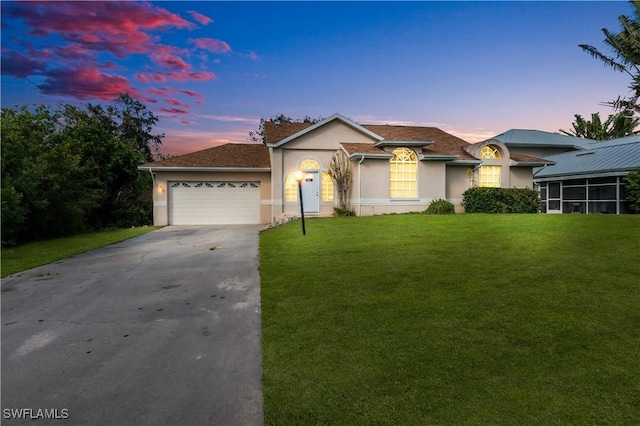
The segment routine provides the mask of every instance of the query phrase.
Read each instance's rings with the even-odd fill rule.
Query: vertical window
[[[333,181],[330,175],[326,172],[322,172],[322,201],[333,201],[333,196],[334,188]]]
[[[298,200],[298,183],[295,178],[295,172],[293,172],[288,174],[285,184],[285,201],[294,202]]]
[[[413,150],[406,148],[396,148],[393,152],[393,156],[390,161],[390,198],[413,198],[417,197],[417,156]]]
[[[479,187],[500,187],[500,178],[501,166],[481,166],[479,169]]]

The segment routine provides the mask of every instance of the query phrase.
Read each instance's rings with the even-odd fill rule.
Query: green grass
[[[266,425],[311,424],[349,425],[500,424],[640,424],[640,216],[570,215],[473,215],[437,216],[412,214],[357,218],[316,219],[307,221],[307,235],[302,237],[299,220],[261,233],[260,242],[264,405]]]
[[[121,241],[158,229],[158,227],[135,227],[97,232],[56,239],[30,243],[10,248],[2,248],[1,255],[2,259],[1,268],[1,277],[5,277],[25,270],[50,263],[81,253]]]

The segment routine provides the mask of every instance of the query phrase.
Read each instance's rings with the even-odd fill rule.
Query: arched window
[[[501,157],[500,152],[496,146],[492,145],[487,145],[482,148],[480,152],[480,159],[500,159]]]
[[[299,169],[303,171],[312,170],[319,170],[320,168],[320,164],[316,160],[309,158],[304,160],[300,163]]]
[[[490,165],[483,165],[479,168],[478,177],[478,183],[480,187],[500,187],[501,166],[494,163],[489,162]],[[487,145],[482,148],[480,152],[480,159],[485,160],[498,160],[502,158],[499,150],[495,145]]]
[[[417,157],[414,151],[408,148],[400,147],[392,151],[393,156],[390,160],[390,198],[413,198],[417,197]]]

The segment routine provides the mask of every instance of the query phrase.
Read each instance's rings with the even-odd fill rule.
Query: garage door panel
[[[260,222],[260,191],[258,182],[172,182],[169,186],[169,223],[173,225],[226,224],[254,224]]]

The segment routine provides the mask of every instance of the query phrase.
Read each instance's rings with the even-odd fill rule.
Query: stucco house
[[[140,166],[140,170],[151,173],[153,179],[154,225],[272,223],[299,214],[298,187],[294,175],[299,169],[306,174],[302,186],[305,214],[312,216],[330,216],[338,202],[334,184],[328,174],[328,166],[334,154],[341,152],[349,158],[353,176],[353,184],[350,193],[351,206],[359,216],[424,210],[432,200],[443,198],[453,203],[460,212],[463,192],[474,183],[482,186],[533,187],[533,168],[550,163],[534,156],[513,152],[498,139],[472,144],[434,127],[379,125],[359,124],[337,113],[317,123],[265,122],[264,144],[228,144]]]

